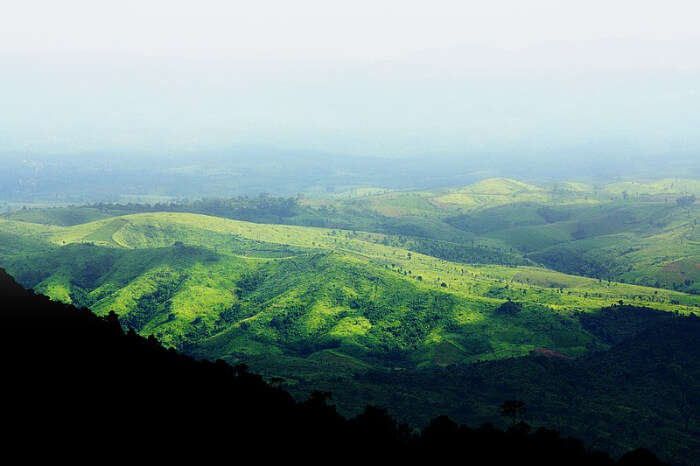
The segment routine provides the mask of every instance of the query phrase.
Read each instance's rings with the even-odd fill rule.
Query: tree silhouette
[[[503,417],[509,418],[511,423],[511,427],[523,421],[523,417],[527,412],[527,408],[524,402],[520,400],[508,400],[500,405],[500,412]]]

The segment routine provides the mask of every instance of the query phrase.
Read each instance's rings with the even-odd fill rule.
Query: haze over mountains
[[[491,176],[529,177],[616,176],[663,171],[666,175],[697,174],[700,144],[693,122],[699,119],[700,97],[697,91],[699,39],[682,40],[603,40],[583,42],[549,42],[508,49],[491,46],[455,46],[376,61],[309,60],[287,62],[269,59],[182,58],[109,52],[58,52],[55,57],[8,57],[0,67],[0,79],[7,94],[0,120],[3,159],[49,161],[67,158],[88,159],[149,158],[151,170],[188,166],[214,169],[214,161],[239,166],[261,157],[292,172],[300,159],[323,165],[351,166],[367,183],[373,183],[377,157],[422,170],[440,165],[443,175],[489,169]],[[401,170],[387,162],[381,166],[399,178]],[[174,165],[171,158],[189,161]]]
[[[410,190],[448,189],[495,177],[515,178],[537,184],[550,186],[559,182],[577,181],[591,186],[616,182],[647,182],[660,179],[689,179],[699,172],[698,159],[671,158],[660,163],[658,158],[646,158],[642,156],[610,158],[606,161],[582,154],[580,158],[563,158],[556,161],[483,157],[459,159],[444,157],[380,158],[356,157],[319,152],[282,150],[250,145],[236,145],[226,149],[201,151],[164,158],[145,157],[140,154],[102,151],[94,154],[50,156],[31,155],[15,156],[3,160],[4,169],[0,174],[0,211],[34,205],[64,205],[74,203],[113,202],[158,202],[208,197],[225,197],[266,193],[285,196],[305,195],[315,197],[365,188]]]

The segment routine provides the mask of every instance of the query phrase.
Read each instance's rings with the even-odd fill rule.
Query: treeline
[[[454,262],[471,263],[492,264],[509,266],[528,265],[534,265],[534,263],[526,259],[512,249],[500,248],[479,244],[462,244],[446,241],[434,240],[423,238],[415,238],[410,240],[405,247],[414,251],[442,259]]]
[[[542,348],[525,357],[388,373],[372,370],[357,376],[354,382],[358,391],[365,385],[373,387],[372,403],[379,404],[392,400],[394,412],[410,422],[419,422],[429,413],[439,409],[458,419],[477,424],[493,419],[493,406],[504,399],[518,399],[527,404],[527,421],[541,425],[558,426],[567,433],[605,450],[620,453],[634,445],[644,445],[676,464],[695,464],[700,455],[700,345],[700,318],[622,304],[603,308],[599,313],[579,313],[582,327],[610,346],[609,350],[602,347],[576,359],[567,358]],[[416,388],[409,398],[394,396],[409,383]],[[431,400],[430,407],[415,398]]]
[[[298,200],[294,197],[277,197],[264,194],[256,196],[241,196],[227,199],[221,198],[209,198],[191,201],[146,204],[134,203],[123,204],[103,203],[94,204],[89,207],[114,215],[121,215],[150,212],[171,212],[194,213],[261,223],[270,222],[283,223],[282,220],[297,214]]]
[[[279,460],[315,463],[335,458],[370,461],[387,460],[412,464],[455,455],[475,464],[534,463],[538,464],[611,465],[616,463],[605,453],[588,451],[579,440],[561,437],[557,431],[540,428],[533,432],[521,419],[521,405],[513,402],[502,404],[504,415],[511,419],[511,427],[504,431],[486,425],[477,429],[457,425],[445,417],[436,418],[420,432],[398,422],[382,409],[369,406],[353,419],[342,418],[328,401],[329,393],[315,392],[307,401],[297,402],[287,392],[250,373],[244,364],[232,367],[223,362],[199,361],[162,347],[153,337],[143,338],[132,331],[124,332],[115,314],[100,318],[85,310],[58,303],[20,288],[5,272],[0,270],[0,298],[2,302],[2,347],[5,394],[4,425],[11,427],[5,435],[5,455],[20,453],[25,460],[103,460],[208,461],[225,457],[233,462],[254,457],[264,462]],[[662,464],[647,450],[637,450],[624,455],[616,464]]]

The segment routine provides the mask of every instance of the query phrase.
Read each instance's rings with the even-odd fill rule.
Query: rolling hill
[[[394,246],[385,234],[282,225],[266,225],[185,213],[151,213],[122,216],[68,227],[45,226],[13,221],[0,221],[0,231],[17,246],[4,250],[0,262],[23,283],[53,298],[90,308],[100,315],[115,310],[125,324],[177,347],[197,347],[209,357],[239,359],[254,355],[275,353],[291,357],[321,357],[327,353],[363,364],[422,366],[524,355],[536,347],[545,347],[576,357],[601,344],[581,327],[576,313],[593,311],[619,300],[687,314],[697,309],[700,299],[687,294],[569,275],[531,266],[472,265],[450,262]],[[504,312],[502,306],[510,301],[518,303],[517,312]]]
[[[691,200],[700,195],[696,179],[667,179],[650,182],[628,181],[600,186],[569,182],[535,185],[507,179],[489,179],[461,188],[433,191],[394,191],[383,189],[366,189],[316,198],[276,198],[261,196],[256,198],[212,199],[170,204],[99,204],[84,206],[20,210],[5,215],[6,219],[57,226],[69,226],[127,214],[164,211],[183,213],[196,213],[268,224],[272,223],[382,233],[392,245],[455,262],[507,265],[538,265],[571,274],[687,292],[697,294],[700,281],[700,244],[696,227],[700,213],[700,207]]]
[[[420,424],[464,398],[464,407],[453,411],[460,422],[493,422],[493,396],[515,396],[484,373],[469,381],[492,395],[472,398],[459,391],[460,381],[439,375],[478,364],[505,364],[493,370],[499,374],[512,358],[530,362],[533,353],[562,361],[592,359],[648,328],[623,310],[652,308],[665,317],[686,316],[699,312],[700,296],[690,293],[697,289],[698,244],[693,221],[697,206],[678,206],[674,200],[610,200],[585,186],[545,188],[507,180],[490,180],[451,193],[371,191],[322,199],[243,198],[230,200],[205,200],[179,205],[104,205],[20,211],[0,219],[0,263],[22,284],[61,302],[87,307],[100,316],[115,311],[123,325],[196,357],[246,364],[302,399],[314,390],[332,390],[341,412],[355,415],[367,399],[391,408],[401,419]],[[605,439],[580,429],[586,416],[595,415],[605,430],[619,420],[634,421],[620,410],[608,415],[581,408],[568,418],[573,434],[598,441],[617,452],[648,442],[649,436]],[[630,328],[618,338],[590,323],[609,316],[600,309],[618,310],[615,329]],[[528,398],[528,404],[541,407],[537,417],[543,424],[551,403],[565,403],[559,396],[548,401]],[[454,194],[478,199],[458,206],[436,200]],[[586,365],[582,381],[598,370]],[[419,403],[411,393],[424,390]],[[523,388],[536,382],[527,378]]]

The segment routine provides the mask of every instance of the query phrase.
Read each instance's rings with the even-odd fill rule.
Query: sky
[[[5,55],[47,55],[80,51],[119,52],[144,56],[188,56],[212,58],[239,58],[365,60],[400,58],[420,50],[451,47],[466,44],[479,44],[517,49],[546,41],[583,41],[619,38],[639,38],[657,40],[681,39],[696,36],[700,7],[695,1],[601,0],[574,1],[542,0],[449,1],[373,0],[336,1],[322,0],[272,1],[268,0],[236,1],[121,0],[117,1],[74,0],[52,1],[23,0],[4,5],[0,25],[0,51]]]
[[[700,143],[694,123],[700,120],[700,35],[697,30],[700,5],[695,1],[598,0],[578,1],[346,1],[74,1],[23,1],[4,5],[0,21],[0,152],[18,154],[143,152],[160,155],[247,143],[357,155],[477,157],[489,153],[558,156],[594,149],[602,157],[609,153],[679,154],[683,157],[696,156]]]

